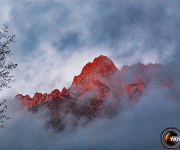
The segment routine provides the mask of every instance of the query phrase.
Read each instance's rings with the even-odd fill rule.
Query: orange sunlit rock
[[[78,96],[80,96],[88,92],[93,93],[97,96],[95,98],[100,97],[98,98],[102,98],[108,95],[109,89],[108,85],[109,80],[111,80],[118,69],[116,67],[112,61],[106,56],[101,55],[101,56],[98,57],[94,59],[94,60],[91,64],[90,62],[86,64],[82,70],[81,74],[79,76],[75,76],[72,84],[69,89],[71,92]]]
[[[138,102],[141,96],[148,86],[150,82],[154,82],[151,88],[156,85],[163,86],[173,87],[173,80],[171,76],[166,74],[161,71],[164,70],[164,66],[156,64],[152,64],[144,65],[140,63],[130,66],[123,66],[121,70],[118,70],[112,61],[108,57],[101,55],[93,60],[93,61],[86,64],[81,71],[80,75],[74,77],[72,84],[68,89],[64,87],[61,92],[57,89],[53,90],[50,94],[44,93],[44,94],[36,92],[32,98],[28,95],[22,96],[24,95],[18,94],[14,97],[21,102],[22,106],[34,111],[37,111],[41,105],[45,105],[49,111],[49,119],[47,127],[51,126],[60,131],[64,129],[66,122],[65,116],[69,113],[73,115],[78,119],[85,116],[90,120],[97,115],[103,111],[104,114],[108,114],[111,116],[116,113],[116,110],[111,108],[111,106],[107,105],[106,102],[115,102],[115,103],[125,99],[129,102]],[[76,121],[72,124],[77,125]],[[105,106],[105,109],[102,108]]]
[[[34,106],[51,101],[56,99],[60,101],[65,100],[69,100],[73,102],[79,99],[84,100],[84,101],[88,100],[95,101],[92,103],[96,103],[95,100],[99,103],[99,102],[110,98],[113,99],[120,99],[120,97],[128,95],[130,101],[131,100],[138,101],[139,98],[148,85],[150,81],[154,79],[154,74],[164,67],[157,64],[152,64],[144,65],[140,63],[130,66],[123,66],[121,70],[118,70],[112,61],[106,56],[101,55],[96,58],[91,62],[87,63],[83,68],[80,75],[74,77],[72,84],[67,90],[64,86],[61,92],[57,89],[54,90],[49,94],[46,93],[44,94],[36,92],[32,98],[28,95],[24,96],[20,94],[16,94],[15,98],[21,101],[24,106],[30,107]],[[173,82],[170,76],[168,77],[164,77],[163,80],[158,83],[163,86],[171,86]]]

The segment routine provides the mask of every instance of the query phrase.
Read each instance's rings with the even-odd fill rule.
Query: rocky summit
[[[50,94],[44,94],[36,92],[32,98],[28,95],[22,96],[24,95],[19,94],[15,96],[15,99],[21,101],[23,107],[27,108],[32,111],[39,111],[37,110],[45,105],[48,111],[49,119],[47,123],[47,127],[52,127],[58,131],[63,130],[67,123],[66,118],[70,113],[75,119],[71,122],[72,126],[76,126],[78,124],[77,120],[85,116],[87,122],[97,116],[102,115],[106,115],[111,116],[116,114],[117,110],[111,104],[115,104],[115,105],[120,107],[121,101],[125,100],[130,103],[137,103],[140,99],[141,96],[148,86],[151,81],[161,86],[169,86],[169,87],[173,85],[173,81],[170,76],[165,77],[161,80],[157,80],[160,73],[159,72],[165,68],[163,65],[157,64],[152,64],[144,65],[140,63],[130,66],[123,66],[121,70],[118,70],[112,61],[106,56],[101,55],[93,60],[93,61],[86,64],[79,75],[74,77],[72,84],[68,89],[64,88],[60,91],[57,89],[53,90]]]

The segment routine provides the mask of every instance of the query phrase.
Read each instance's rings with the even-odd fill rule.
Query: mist
[[[32,113],[26,109],[20,110],[20,102],[14,101],[12,97],[9,97],[7,105],[8,105],[7,114],[11,119],[6,121],[5,128],[1,129],[1,149],[64,149],[62,150],[71,149],[108,149],[106,150],[115,149],[163,149],[160,140],[160,136],[163,130],[169,127],[179,128],[180,121],[179,110],[180,112],[179,94],[176,92],[179,91],[179,80],[178,76],[179,68],[174,64],[169,64],[164,70],[160,70],[149,84],[147,88],[141,96],[139,102],[135,103],[131,103],[127,98],[119,105],[112,103],[112,107],[117,109],[118,113],[109,118],[107,115],[101,115],[95,118],[84,126],[83,127],[84,117],[79,120],[76,120],[73,115],[69,114],[66,115],[67,126],[60,132],[55,132],[52,128],[48,129],[45,128],[45,124],[48,118],[46,117],[47,109],[44,107],[36,113]],[[157,81],[162,73],[166,76],[172,76],[174,83],[173,88],[168,86],[162,86]],[[75,129],[70,125],[73,120],[78,121],[78,125]],[[171,69],[171,72],[168,70]]]
[[[19,65],[11,73],[17,81],[10,84],[11,88],[4,88],[0,94],[0,102],[7,98],[7,111],[5,114],[11,119],[5,121],[4,128],[0,129],[0,149],[4,150],[29,149],[59,149],[63,150],[70,149],[74,150],[89,149],[121,149],[125,150],[134,149],[163,149],[160,140],[160,135],[163,130],[168,127],[174,127],[179,129],[180,81],[179,75],[180,33],[180,2],[175,0],[170,1],[156,0],[147,1],[137,0],[112,0],[96,0],[92,1],[80,0],[73,1],[55,0],[50,1],[40,0],[33,1],[27,0],[0,0],[1,27],[7,22],[9,26],[9,32],[16,35],[16,42],[9,46],[14,53],[13,60]],[[111,103],[111,97],[104,105],[104,109],[111,104],[109,111],[115,110],[113,117],[106,115],[106,111],[85,125],[86,118],[82,118],[78,120],[71,114],[67,114],[65,120],[68,124],[64,130],[58,133],[54,132],[53,129],[46,129],[44,126],[48,118],[46,108],[43,108],[36,113],[32,113],[25,109],[21,110],[20,102],[13,99],[16,94],[20,94],[33,96],[35,92],[48,93],[55,89],[59,89],[61,91],[63,87],[68,88],[72,83],[74,76],[79,75],[83,67],[89,62],[100,55],[104,55],[111,59],[119,70],[125,65],[130,66],[139,62],[144,64],[153,63],[161,64],[166,67],[161,70],[150,70],[144,74],[153,77],[137,103],[132,103],[124,97],[120,103]],[[129,73],[124,76],[129,84],[133,74]],[[78,121],[78,125],[75,129],[71,125],[73,120]],[[162,82],[167,79],[171,79],[170,83]]]

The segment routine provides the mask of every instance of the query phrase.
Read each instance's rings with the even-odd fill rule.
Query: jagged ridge
[[[24,96],[20,94],[16,95],[15,98],[21,101],[23,106],[34,109],[41,105],[46,104],[50,110],[51,117],[52,119],[48,122],[54,127],[59,129],[57,130],[62,130],[65,125],[63,122],[62,116],[60,115],[60,111],[63,111],[65,114],[70,113],[77,117],[85,116],[91,118],[96,115],[100,114],[104,102],[109,101],[120,101],[124,98],[133,102],[137,102],[144,91],[154,76],[157,71],[163,68],[163,65],[153,64],[148,64],[147,66],[140,63],[130,66],[123,66],[122,70],[118,70],[112,61],[107,57],[102,55],[98,57],[91,63],[90,62],[85,65],[80,75],[74,77],[72,84],[68,89],[63,88],[61,92],[57,89],[53,90],[50,94],[44,94],[36,92],[32,98],[28,95]],[[160,81],[158,84],[165,86],[171,86],[173,81],[168,78],[163,81]]]

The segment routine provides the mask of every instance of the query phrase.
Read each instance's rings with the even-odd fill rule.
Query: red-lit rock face
[[[94,59],[92,63],[90,62],[85,65],[80,75],[74,77],[72,84],[68,89],[63,88],[61,92],[57,89],[53,90],[50,94],[44,93],[46,94],[38,93],[38,92],[34,94],[33,98],[29,97],[29,95],[24,96],[19,94],[14,98],[21,100],[24,106],[30,107],[44,103],[55,99],[74,100],[82,99],[86,100],[87,99],[91,99],[99,101],[105,100],[105,99],[109,98],[109,94],[113,93],[116,97],[120,97],[128,95],[130,100],[138,100],[139,96],[141,96],[143,92],[147,86],[150,80],[152,80],[154,73],[163,67],[162,65],[153,64],[149,64],[146,66],[140,63],[130,66],[123,66],[122,70],[119,71],[111,60],[107,57],[102,55]],[[168,86],[172,85],[172,81],[170,77],[159,83],[163,86]]]
[[[38,93],[38,92],[34,94],[33,98],[32,98],[28,96],[17,95],[16,97],[17,99],[21,99],[23,104],[24,105],[28,107],[38,105],[40,104],[57,98],[66,99],[71,98],[69,99],[74,99],[88,92],[92,94],[89,95],[91,98],[93,93],[95,99],[102,99],[106,96],[107,96],[110,90],[108,86],[110,80],[111,80],[118,69],[116,68],[114,64],[108,57],[100,55],[97,59],[96,57],[92,63],[87,63],[79,76],[75,76],[73,81],[72,84],[69,89],[63,88],[61,92],[57,89],[53,90],[50,94],[44,93],[46,94]]]
[[[24,96],[20,94],[17,94],[15,97],[15,99],[17,99],[21,101],[22,102],[22,106],[30,107],[35,106],[35,101],[28,95]]]
[[[118,69],[116,68],[114,64],[108,57],[100,55],[97,59],[96,57],[92,63],[87,63],[82,70],[81,74],[79,76],[75,76],[71,87],[69,89],[71,92],[78,96],[80,96],[88,92],[94,95],[96,99],[97,98],[104,98],[108,93],[110,89],[109,89],[108,85],[110,80],[111,80]]]
[[[118,70],[112,61],[107,57],[102,55],[94,59],[92,63],[90,62],[85,65],[80,75],[74,77],[72,84],[68,89],[63,88],[61,92],[57,89],[53,90],[50,94],[44,94],[36,92],[32,98],[28,95],[24,96],[20,94],[16,95],[15,98],[21,101],[22,105],[28,108],[36,108],[36,106],[41,106],[41,104],[46,104],[50,111],[51,119],[49,123],[56,128],[58,126],[58,130],[62,130],[65,125],[63,121],[63,116],[60,115],[70,113],[74,115],[78,118],[82,116],[87,116],[87,118],[91,118],[97,115],[97,112],[101,111],[101,107],[105,101],[121,101],[121,99],[126,98],[127,101],[138,102],[141,96],[147,87],[150,81],[155,81],[157,85],[164,86],[173,86],[173,79],[169,76],[162,76],[158,71],[164,69],[162,65],[152,64],[144,65],[140,63],[130,66],[125,66],[120,70]],[[60,113],[61,110],[64,113]]]

